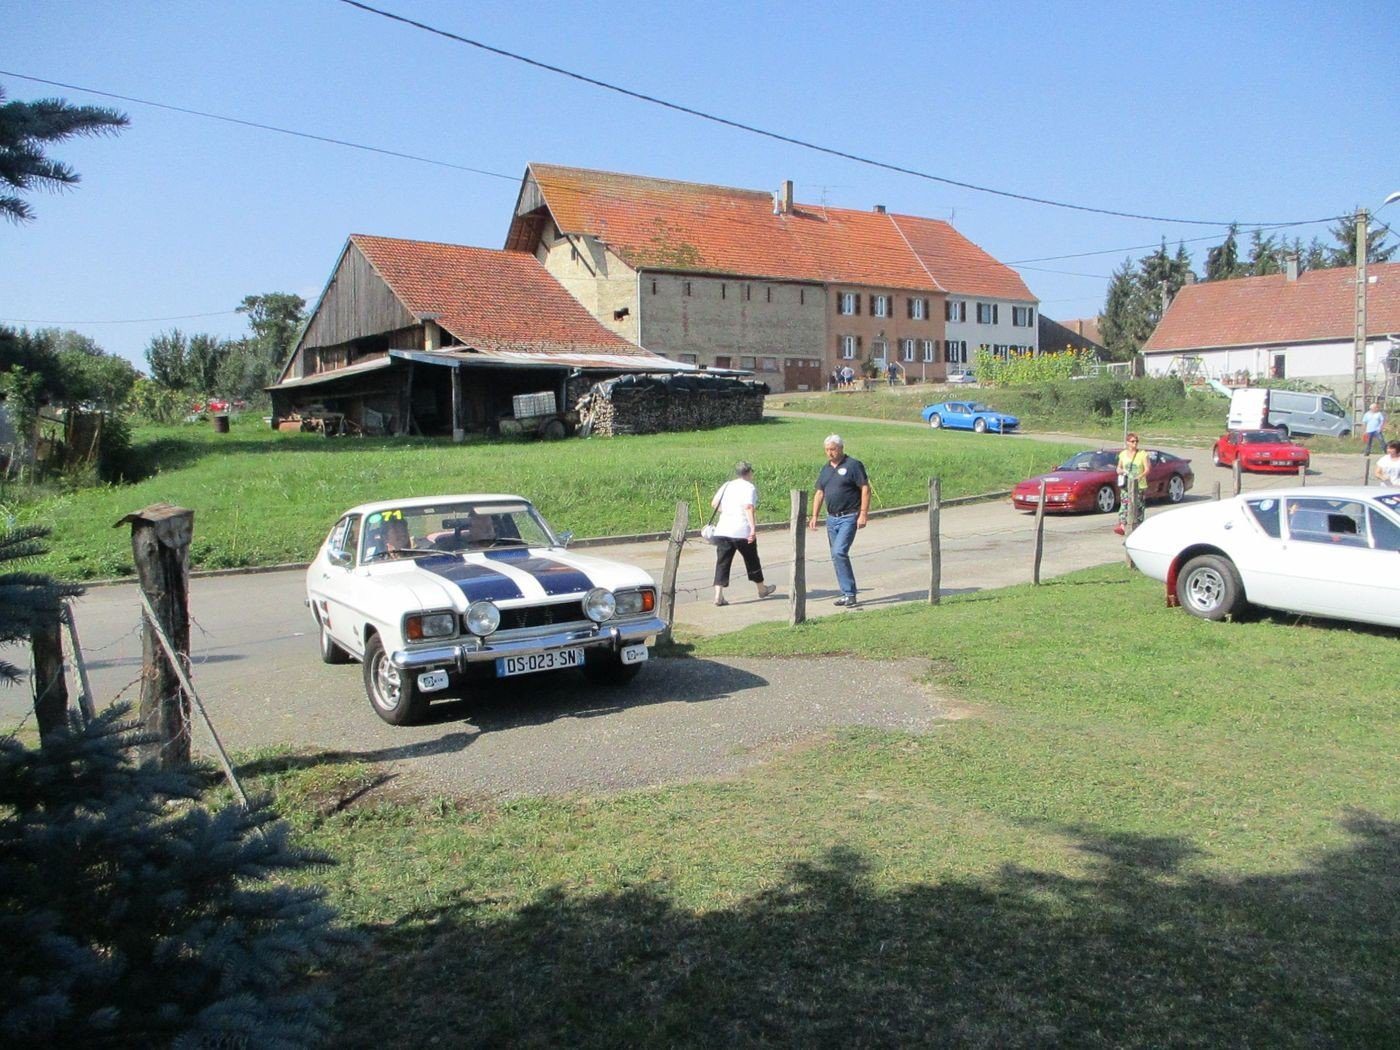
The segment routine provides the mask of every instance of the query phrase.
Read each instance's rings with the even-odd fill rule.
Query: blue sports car
[[[984,404],[973,402],[946,402],[925,406],[921,413],[923,419],[934,429],[945,428],[969,429],[979,433],[988,432],[1007,433],[1016,429],[1019,424],[1018,418],[992,409]]]

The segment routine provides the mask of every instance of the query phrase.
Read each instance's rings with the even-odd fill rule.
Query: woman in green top
[[[1117,467],[1120,490],[1119,521],[1114,531],[1118,534],[1125,534],[1129,520],[1135,529],[1143,520],[1145,513],[1145,496],[1147,487],[1148,453],[1139,450],[1139,436],[1135,433],[1129,433],[1126,438],[1126,447],[1118,454]]]

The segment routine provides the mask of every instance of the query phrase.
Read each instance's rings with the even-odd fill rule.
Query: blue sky
[[[0,0],[0,69],[410,153],[510,176],[499,179],[99,98],[0,75],[11,100],[54,96],[124,109],[133,125],[116,138],[65,142],[50,152],[83,174],[74,192],[34,196],[35,223],[0,227],[0,323],[61,323],[138,362],[152,334],[171,327],[234,336],[245,330],[234,308],[245,294],[290,290],[315,301],[348,234],[359,232],[501,247],[525,163],[533,160],[768,190],[791,177],[799,200],[942,217],[1005,262],[1220,234],[1218,228],[1115,218],[1023,203],[872,168],[675,114],[366,14],[332,0],[137,2]],[[378,6],[530,57],[763,128],[957,180],[1097,207],[1183,218],[1290,222],[1378,204],[1400,185],[1399,19],[1387,3],[1127,4],[900,3],[868,6],[763,3],[541,4],[382,0]],[[1049,317],[1096,314],[1111,270],[1128,252],[1018,266]],[[1210,241],[1190,246],[1199,269]],[[1363,76],[1349,78],[1357,48]],[[1324,226],[1294,230],[1306,240]]]

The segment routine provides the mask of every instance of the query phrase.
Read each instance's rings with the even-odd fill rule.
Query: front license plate
[[[583,666],[584,654],[580,648],[556,651],[519,656],[509,656],[498,658],[495,662],[497,677],[504,677],[558,669]]]
[[[648,658],[648,649],[644,643],[624,646],[620,651],[621,661],[624,665],[645,662]]]
[[[449,676],[447,671],[440,669],[419,674],[417,684],[419,690],[425,692],[432,692],[446,688],[449,684]]]
[[[1020,497],[1024,502],[1033,503],[1039,503],[1039,494],[1033,494]]]

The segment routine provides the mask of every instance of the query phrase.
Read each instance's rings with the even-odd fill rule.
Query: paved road
[[[732,773],[769,745],[844,724],[929,726],[948,711],[918,686],[916,669],[894,664],[861,670],[875,680],[856,697],[833,694],[831,669],[825,661],[736,661],[656,660],[628,691],[611,696],[584,690],[573,676],[532,679],[530,703],[520,704],[517,684],[487,691],[470,702],[445,705],[432,725],[400,730],[378,722],[363,695],[358,666],[326,667],[319,662],[299,571],[197,578],[192,585],[194,679],[228,745],[238,752],[277,744],[311,749],[322,755],[339,751],[389,761],[420,789],[505,793],[610,788]],[[944,509],[942,594],[953,594],[1029,581],[1033,519],[999,501]],[[725,609],[711,604],[712,547],[698,542],[686,544],[678,584],[676,620],[682,632],[716,633],[787,616],[791,563],[786,532],[760,534],[765,569],[779,593],[760,602],[738,574]],[[865,608],[925,600],[928,576],[926,515],[913,513],[875,519],[859,534],[853,553]],[[133,693],[140,667],[139,604],[131,584],[92,588],[76,613],[98,702]],[[1123,553],[1107,516],[1048,517],[1042,572],[1045,578],[1117,560]],[[838,594],[821,531],[808,534],[808,615],[852,615],[830,604]],[[592,552],[636,562],[660,578],[666,543],[642,542],[591,548]],[[1312,483],[1353,479],[1356,457],[1319,457]],[[18,724],[28,713],[27,689],[0,690],[0,726]],[[1208,498],[1213,480],[1229,491],[1230,472],[1215,469],[1197,450],[1198,478],[1194,499]],[[1290,480],[1248,476],[1246,489],[1278,486]]]

